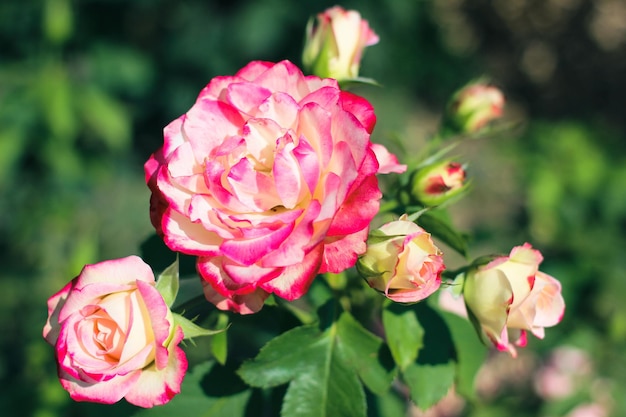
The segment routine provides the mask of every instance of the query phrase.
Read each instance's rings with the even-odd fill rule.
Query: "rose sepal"
[[[346,79],[338,80],[341,90],[349,90],[351,86],[360,85],[368,85],[378,87],[382,87],[382,85],[372,78],[366,77],[358,77],[354,78],[350,78]]]
[[[161,273],[158,277],[155,287],[159,293],[160,293],[168,307],[172,307],[177,297],[180,285],[179,276],[179,259],[177,254],[175,261],[163,271]]]
[[[182,314],[172,313],[174,319],[174,323],[179,326],[180,326],[184,334],[184,339],[191,339],[197,337],[205,336],[209,336],[221,333],[227,330],[230,324],[226,325],[224,328],[220,329],[213,330],[204,328],[198,325],[193,321],[181,315]]]

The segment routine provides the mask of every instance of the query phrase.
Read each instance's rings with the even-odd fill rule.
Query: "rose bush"
[[[317,15],[317,25],[310,23],[307,28],[305,47],[303,53],[303,62],[306,67],[310,68],[313,73],[319,76],[334,78],[340,81],[358,78],[362,54],[366,47],[376,44],[379,39],[366,20],[362,19],[360,13],[354,10],[346,10],[339,6],[335,6]]]
[[[164,144],[145,164],[146,180],[152,192],[151,215],[153,223],[170,249],[198,257],[197,268],[204,281],[206,298],[220,308],[245,313],[257,312],[270,292],[289,300],[303,296],[318,272],[339,272],[354,265],[358,255],[364,252],[369,223],[378,211],[380,196],[376,173],[400,172],[406,169],[384,147],[370,143],[370,135],[375,123],[374,109],[365,99],[339,89],[336,80],[306,76],[292,63],[285,61],[276,64],[256,61],[249,64],[233,76],[215,77],[201,92],[196,102],[188,112],[168,125],[164,131]]]
[[[128,402],[143,407],[150,407],[167,403],[172,397],[180,392],[181,383],[187,368],[187,362],[184,352],[177,346],[184,336],[181,328],[174,325],[172,313],[155,287],[155,278],[149,266],[135,256],[85,266],[79,275],[48,300],[48,319],[43,331],[44,338],[55,348],[59,379],[74,400],[111,404],[125,397]]]
[[[529,331],[540,339],[544,337],[544,328],[556,325],[561,321],[565,307],[564,300],[561,294],[561,285],[558,280],[538,270],[539,265],[543,259],[541,253],[526,243],[512,249],[509,256],[498,257],[489,263],[470,270],[465,279],[463,292],[466,305],[484,333],[500,351],[507,351],[516,356],[516,346],[525,347],[527,340],[526,332]]]
[[[445,267],[441,252],[434,244],[430,235],[404,215],[398,220],[387,223],[372,233],[369,238],[366,253],[360,257],[357,263],[357,269],[371,287],[384,293],[389,299],[399,302],[417,302],[427,297],[437,290],[441,283],[441,274]]]

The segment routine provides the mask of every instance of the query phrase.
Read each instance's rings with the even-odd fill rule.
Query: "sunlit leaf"
[[[73,19],[72,6],[70,0],[46,0],[44,3],[44,17],[43,26],[44,32],[48,39],[55,43],[62,43],[70,37],[73,29]]]
[[[365,385],[374,393],[381,394],[387,391],[394,377],[394,373],[389,370],[394,367],[391,363],[389,353],[381,339],[367,330],[348,313],[343,313],[338,322],[338,331],[337,336],[341,342],[337,344],[337,348],[344,359],[357,373]]]
[[[179,288],[179,262],[177,257],[175,261],[160,274],[156,283],[156,288],[164,299],[167,305],[171,307],[175,301]]]
[[[476,394],[474,386],[476,375],[486,358],[488,350],[486,345],[481,342],[479,337],[477,337],[475,330],[471,323],[467,320],[454,314],[447,312],[441,312],[440,314],[445,321],[450,332],[454,343],[456,347],[457,359],[456,368],[456,391],[467,398],[475,398]]]
[[[56,147],[60,144],[68,145],[73,144],[77,136],[78,127],[78,123],[75,112],[75,93],[67,69],[59,62],[52,62],[44,64],[41,68],[37,92],[39,96],[41,110],[48,128],[51,133],[52,141],[57,142]]]
[[[228,350],[228,340],[226,332],[221,332],[214,335],[211,341],[211,352],[217,361],[223,366],[226,362]],[[229,320],[227,314],[219,313],[218,318],[216,326],[219,328],[225,328],[228,324]]]
[[[416,360],[419,351],[423,345],[424,331],[417,318],[414,309],[408,307],[397,303],[388,303],[384,309],[382,315],[383,323],[385,330],[386,340],[395,362],[397,363],[401,370],[405,370],[408,366]]]
[[[106,92],[92,85],[91,87],[80,90],[79,101],[79,108],[85,123],[90,130],[95,134],[97,139],[104,143],[109,149],[116,150],[120,150],[125,149],[129,146],[131,138],[131,118],[127,110],[120,101],[110,95]]]
[[[455,370],[455,363],[452,361],[444,363],[432,364],[423,364],[415,363],[410,365],[403,373],[404,379],[410,389],[412,399],[420,409],[426,410],[436,404],[448,393],[454,382]]]
[[[416,361],[408,366],[401,376],[409,387],[411,398],[419,408],[425,410],[433,406],[445,396],[453,385],[455,379],[457,358],[455,346],[450,332],[446,323],[438,312],[431,308],[426,302],[414,304],[413,308],[420,324],[424,330],[423,346],[420,350]]]
[[[382,341],[367,331],[346,312],[339,312],[333,306],[320,314],[333,316],[327,326],[308,325],[295,328],[275,338],[266,345],[255,359],[244,363],[239,371],[240,376],[249,384],[256,387],[270,387],[289,383],[281,414],[285,416],[313,417],[330,416],[364,417],[366,412],[365,395],[360,380],[375,392],[384,392],[390,385],[393,375],[389,367],[384,366],[385,361],[380,359],[382,347]]]

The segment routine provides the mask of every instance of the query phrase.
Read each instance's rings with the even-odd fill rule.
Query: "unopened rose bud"
[[[358,78],[362,54],[365,47],[376,44],[379,39],[375,32],[371,30],[367,21],[363,19],[357,11],[345,10],[339,6],[335,6],[318,15],[316,25],[311,21],[307,27],[306,41],[303,53],[303,64],[308,71],[322,78],[334,78],[340,81]]]
[[[422,300],[430,295],[438,289],[441,283],[441,273],[445,269],[441,252],[434,244],[429,233],[408,219],[404,214],[399,220],[390,222],[384,225],[370,234],[366,253],[360,257],[357,263],[357,269],[371,287],[383,293],[389,299],[399,302],[416,302]]]
[[[412,195],[422,204],[426,206],[435,206],[440,205],[463,192],[467,187],[466,174],[462,165],[456,162],[446,161],[442,161],[425,167],[417,171],[414,175],[412,183]]]
[[[522,347],[526,345],[526,332],[529,331],[541,340],[544,336],[544,328],[556,325],[561,321],[565,307],[564,300],[561,294],[561,285],[558,280],[538,270],[539,265],[543,259],[541,253],[527,244],[513,248],[509,256],[498,257],[485,265],[479,266],[468,272],[465,279],[463,293],[466,305],[480,333],[485,335],[501,351],[508,351],[514,358],[516,354],[516,346]]]
[[[503,93],[496,87],[480,83],[476,83],[464,87],[455,93],[448,105],[446,113],[446,128],[451,130],[455,133],[474,133],[479,131],[485,127],[491,121],[502,116],[505,103],[505,99]]]

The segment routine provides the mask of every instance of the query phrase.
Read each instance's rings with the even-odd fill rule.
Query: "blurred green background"
[[[546,256],[542,269],[561,280],[567,305],[565,319],[541,342],[533,341],[517,360],[494,354],[479,377],[479,402],[451,401],[447,411],[433,410],[428,416],[500,417],[505,416],[566,416],[580,404],[596,404],[608,416],[626,416],[626,255],[626,3],[622,0],[357,0],[340,3],[361,12],[382,40],[366,51],[361,74],[378,80],[385,88],[361,87],[358,92],[372,100],[379,119],[373,140],[390,143],[400,136],[410,149],[418,149],[435,130],[448,95],[471,79],[485,74],[507,94],[507,120],[524,123],[518,133],[463,144],[459,152],[474,180],[475,190],[453,208],[456,224],[473,235],[472,256],[507,251],[528,240]],[[72,403],[57,381],[52,349],[43,340],[40,333],[46,317],[45,300],[79,272],[84,264],[139,253],[139,245],[153,232],[148,217],[149,193],[143,179],[143,163],[162,143],[162,127],[188,109],[201,89],[213,76],[233,73],[252,59],[299,61],[305,25],[309,17],[336,3],[332,1],[244,0],[11,0],[0,2],[0,410],[4,416],[98,416],[112,413],[109,407]],[[578,351],[588,363],[586,372],[570,372],[572,389],[561,396],[547,395],[538,381],[564,346]],[[131,410],[122,403],[115,412]],[[407,415],[425,415],[412,408]]]

